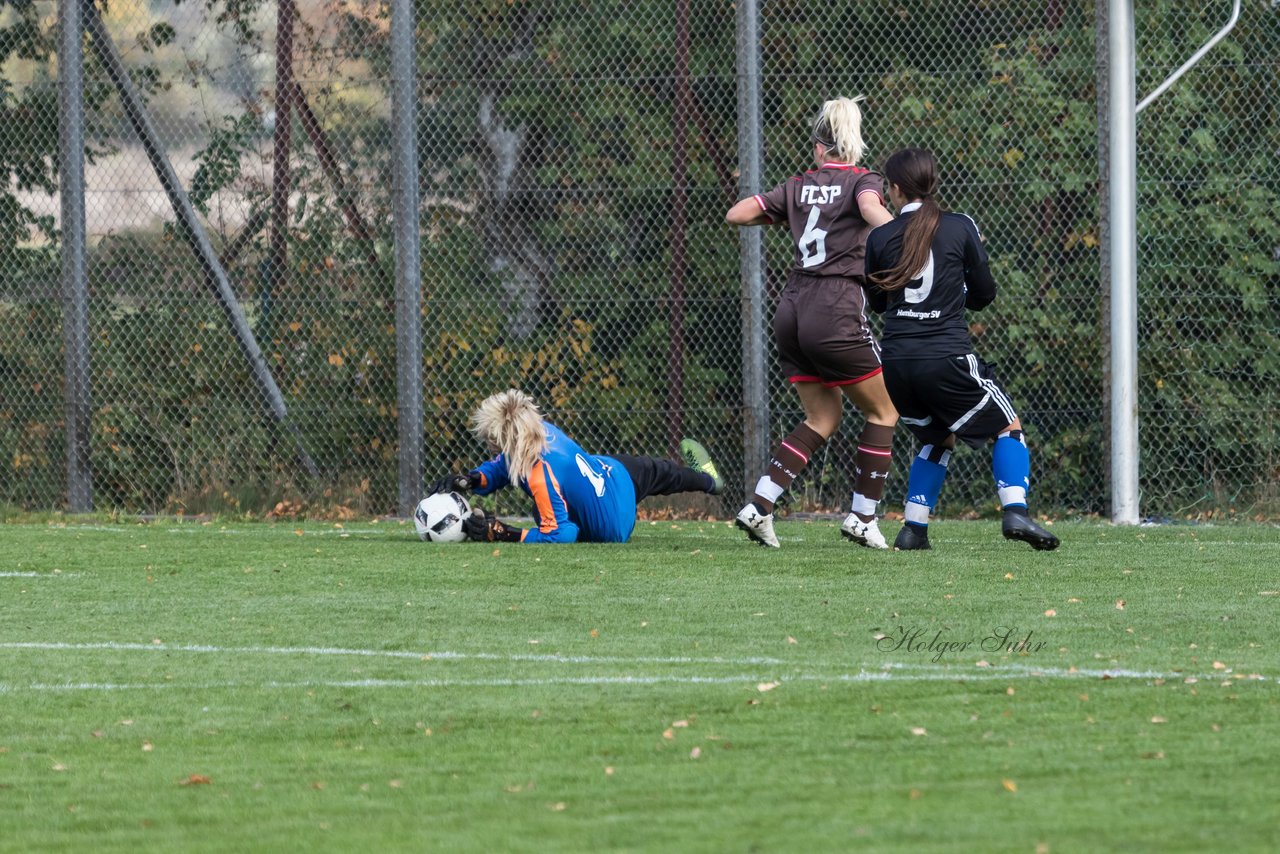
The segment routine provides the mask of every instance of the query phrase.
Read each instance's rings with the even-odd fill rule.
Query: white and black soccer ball
[[[420,501],[414,512],[414,526],[421,540],[432,542],[462,542],[465,538],[463,522],[471,513],[471,507],[464,496],[456,492],[445,492],[431,495]]]

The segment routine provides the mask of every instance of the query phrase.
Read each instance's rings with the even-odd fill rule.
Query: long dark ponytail
[[[903,235],[901,252],[898,263],[887,271],[873,275],[870,279],[883,291],[900,290],[921,274],[928,262],[932,243],[941,219],[942,212],[935,198],[938,182],[937,162],[931,151],[907,147],[892,154],[885,163],[883,170],[887,180],[898,187],[903,196],[909,200],[919,199],[922,204],[909,221]]]

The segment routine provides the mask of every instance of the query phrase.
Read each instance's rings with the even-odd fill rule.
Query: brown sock
[[[772,513],[778,499],[827,440],[803,422],[781,441],[763,476],[757,484],[753,501],[764,513]]]
[[[891,453],[894,428],[867,422],[859,438],[855,458],[856,470],[852,510],[862,521],[870,521],[876,517],[876,506],[882,497],[892,458]]]

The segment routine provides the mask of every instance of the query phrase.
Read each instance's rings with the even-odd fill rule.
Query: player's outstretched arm
[[[474,494],[482,496],[491,494],[496,491],[510,485],[510,478],[504,456],[500,454],[496,457],[483,463],[468,473]]]
[[[771,224],[773,220],[763,211],[757,197],[749,196],[734,204],[727,213],[725,219],[727,223],[739,226],[754,226]]]

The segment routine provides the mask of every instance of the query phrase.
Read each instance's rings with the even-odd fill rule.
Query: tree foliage
[[[734,482],[741,472],[741,335],[737,237],[721,220],[736,193],[737,87],[732,3],[694,3],[683,34],[672,2],[604,0],[541,4],[519,0],[419,0],[417,33],[425,387],[430,412],[423,433],[433,471],[469,462],[480,450],[464,431],[474,402],[505,384],[524,387],[594,449],[662,453],[677,426],[708,439]],[[932,147],[943,167],[943,202],[978,221],[1001,289],[996,305],[971,319],[978,351],[994,362],[1032,432],[1039,505],[1105,512],[1107,284],[1101,281],[1094,4],[1082,2],[777,2],[762,4],[765,187],[808,167],[808,120],[827,96],[863,94],[872,167],[902,144]],[[1139,246],[1144,505],[1159,514],[1275,506],[1280,436],[1276,434],[1278,193],[1277,18],[1251,8],[1231,36],[1140,119]],[[329,497],[379,511],[394,501],[396,443],[390,186],[389,13],[385,5],[341,2],[323,22],[304,16],[299,70],[361,213],[374,232],[376,257],[355,237],[340,197],[306,133],[296,124],[288,275],[262,269],[265,234],[232,271],[269,360],[314,453],[327,461]],[[145,407],[104,407],[97,415],[99,494],[122,506],[244,507],[305,490],[271,448],[229,338],[176,245],[145,239],[99,247],[115,274],[99,282],[95,363],[119,374],[146,364]],[[209,130],[191,193],[198,206],[231,192],[263,211],[270,191],[249,166],[265,157],[261,104],[219,118]],[[1140,79],[1147,90],[1221,24],[1166,0],[1152,0],[1138,11]],[[10,184],[54,191],[54,137],[17,140],[0,133]],[[802,494],[818,505],[843,504],[852,452],[835,442]],[[985,459],[959,458],[948,489],[949,509],[985,508],[991,500]],[[226,30],[262,50],[260,3],[219,0],[210,7]],[[24,216],[0,196],[0,249],[22,242],[21,230],[47,227]],[[780,228],[766,238],[769,288],[776,294],[791,257]],[[16,27],[0,46],[48,58],[47,33]],[[799,415],[793,396],[776,380],[770,394],[779,426]],[[680,382],[681,418],[669,413],[671,380]],[[12,119],[24,106],[0,88],[0,103]],[[147,39],[161,46],[173,33],[152,22]],[[157,298],[160,288],[191,295],[188,303]],[[690,48],[682,77],[676,47],[686,35]],[[903,435],[896,450],[905,464],[911,442]]]

